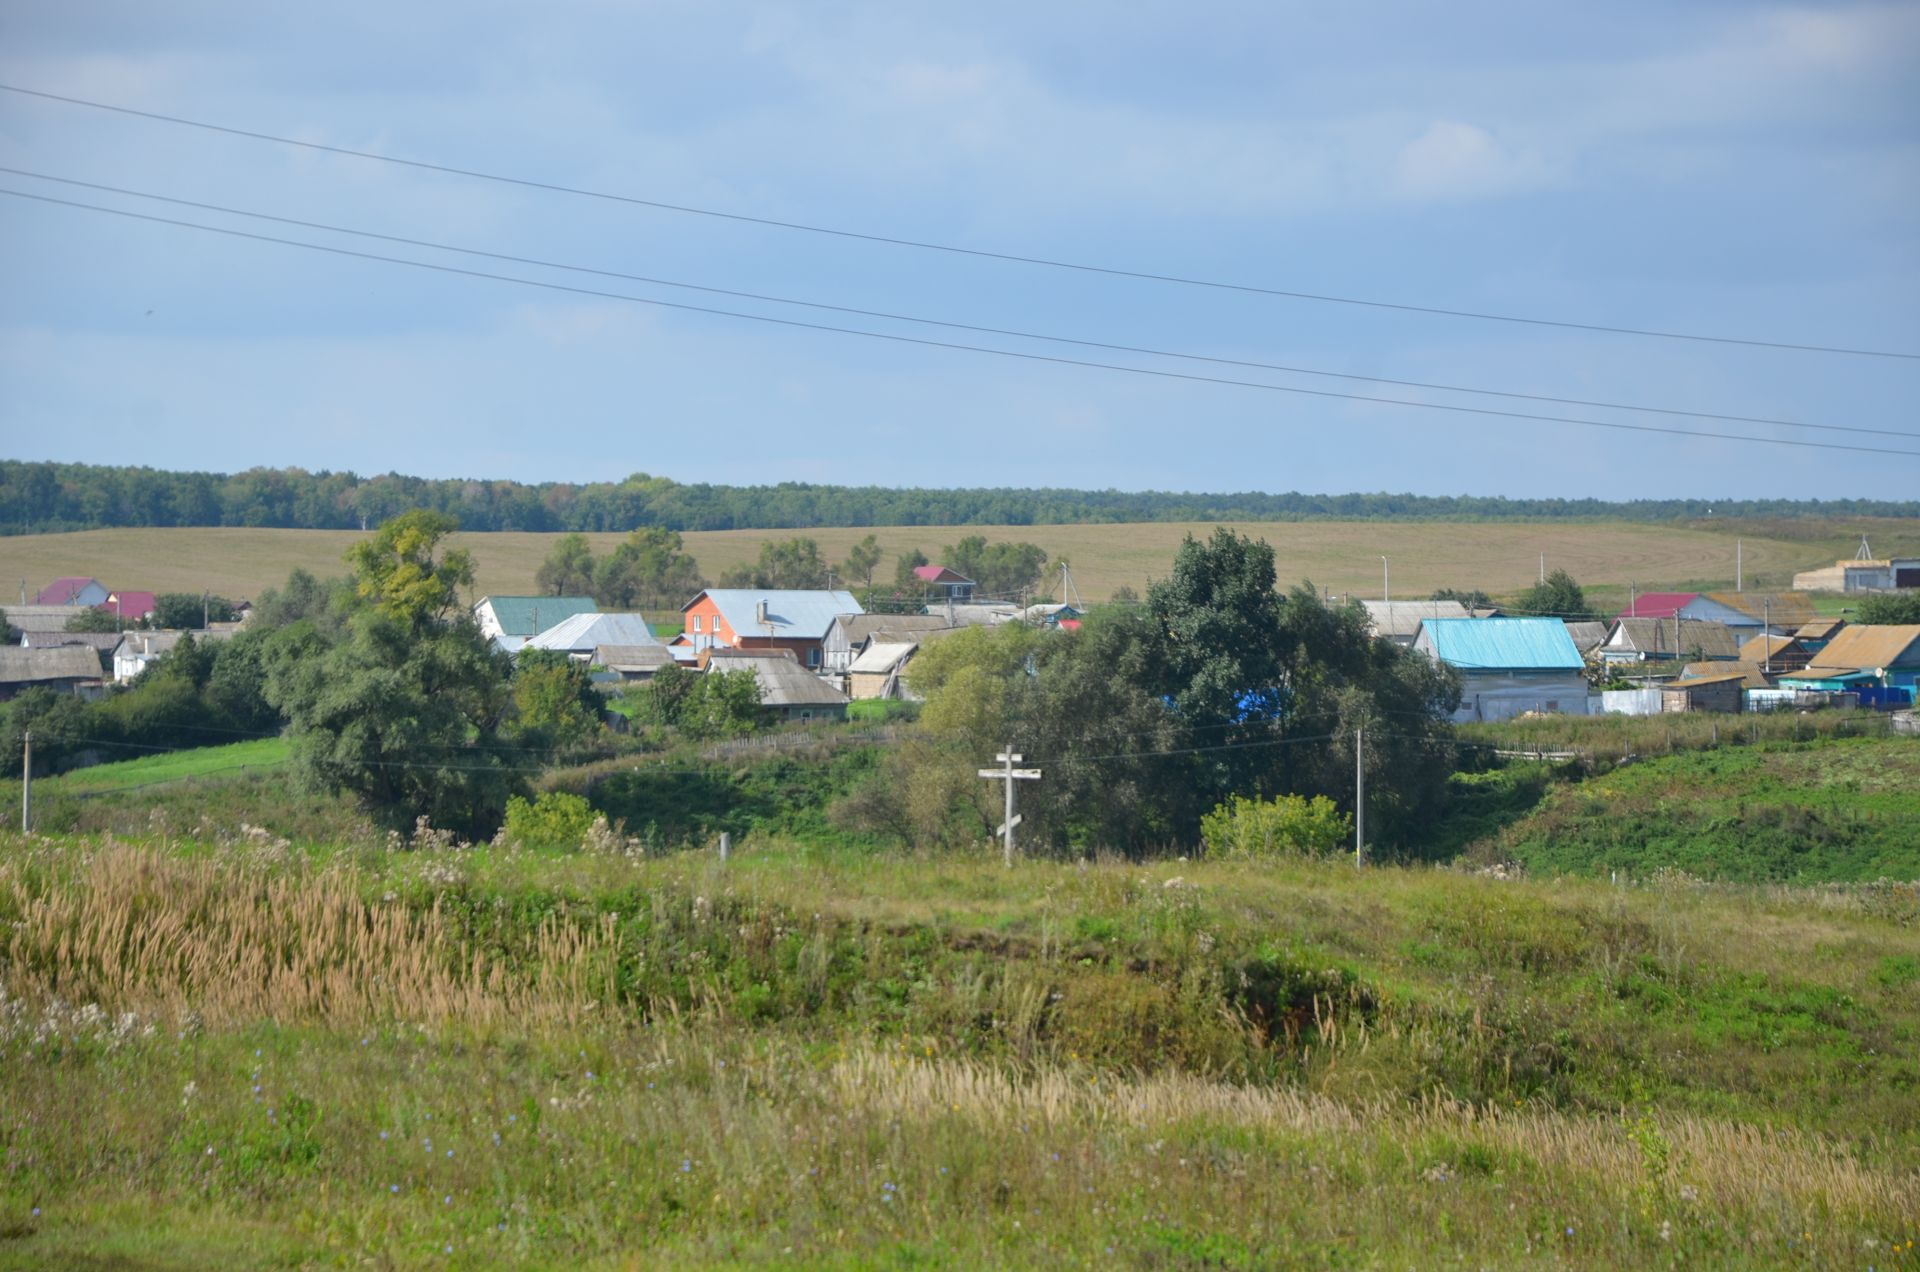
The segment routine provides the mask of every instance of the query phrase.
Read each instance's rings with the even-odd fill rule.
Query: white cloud
[[[1544,163],[1516,154],[1482,127],[1457,121],[1437,120],[1399,152],[1394,168],[1399,191],[1412,197],[1470,198],[1500,195],[1549,183],[1552,175]]]

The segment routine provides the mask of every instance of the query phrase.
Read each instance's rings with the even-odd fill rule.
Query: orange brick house
[[[716,647],[749,650],[789,650],[801,666],[816,670],[821,666],[823,640],[836,618],[845,614],[859,615],[865,611],[849,591],[830,590],[707,589],[683,607],[684,630],[672,643],[702,651]]]

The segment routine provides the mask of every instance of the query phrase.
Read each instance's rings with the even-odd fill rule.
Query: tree
[[[472,563],[462,551],[436,555],[440,540],[453,529],[452,518],[417,510],[395,519],[349,551],[356,605],[343,631],[329,631],[306,619],[278,633],[267,675],[266,697],[287,719],[296,771],[308,786],[353,793],[373,819],[395,830],[407,830],[419,818],[477,840],[492,835],[518,785],[501,732],[511,703],[508,656],[493,650],[469,615],[457,609],[457,587],[472,578]]]
[[[418,508],[387,521],[371,539],[360,541],[346,552],[357,595],[408,628],[447,619],[459,604],[459,588],[473,583],[473,565],[470,553],[458,548],[439,552],[441,542],[458,528],[458,521],[445,514]]]
[[[1479,589],[1464,590],[1451,588],[1441,588],[1431,593],[1431,599],[1437,601],[1455,601],[1470,611],[1479,610],[1486,610],[1494,608],[1494,603],[1487,593]]]
[[[76,633],[108,633],[139,626],[137,622],[124,621],[121,617],[109,611],[95,608],[84,610],[71,616],[65,624],[64,631]]]
[[[21,634],[8,620],[4,610],[0,610],[0,644],[12,645],[20,642]]]
[[[975,582],[977,595],[1000,600],[1017,600],[1031,592],[1039,583],[1048,556],[1044,550],[1031,543],[989,543],[984,536],[968,537],[944,549],[944,564]]]
[[[536,585],[542,594],[558,596],[592,596],[596,571],[592,551],[585,536],[577,532],[562,535],[536,573]]]
[[[789,540],[763,543],[756,564],[728,572],[721,580],[721,587],[773,589],[818,589],[827,585],[828,566],[814,538],[797,537]]]
[[[858,579],[865,588],[872,588],[873,574],[883,555],[875,535],[870,533],[849,549],[840,571],[850,581]]]
[[[1920,624],[1920,590],[1906,590],[1899,592],[1873,595],[1864,598],[1857,607],[1853,621],[1867,625],[1897,625]]]
[[[535,749],[548,748],[560,752],[574,751],[598,734],[605,699],[593,685],[588,665],[558,650],[523,649],[516,659],[512,678],[513,730],[519,742]]]
[[[157,595],[153,622],[156,627],[169,630],[202,628],[207,622],[232,622],[236,614],[233,603],[227,599],[209,594],[174,593]]]
[[[1589,607],[1581,587],[1564,569],[1555,569],[1545,579],[1522,592],[1515,601],[1514,609],[1524,615],[1549,616],[1571,621],[1595,621],[1601,616]]]
[[[918,568],[931,563],[923,551],[916,548],[901,554],[896,561],[895,582],[896,588],[903,592],[924,592],[924,585],[914,572]]]
[[[629,691],[628,699],[637,703],[636,716],[654,723],[675,727],[689,738],[700,740],[747,734],[762,723],[761,697],[758,679],[751,671],[701,674],[670,663],[659,670],[643,690]]]
[[[696,560],[684,550],[680,533],[655,526],[634,530],[595,570],[591,591],[599,604],[621,610],[662,607],[679,608],[704,586]]]

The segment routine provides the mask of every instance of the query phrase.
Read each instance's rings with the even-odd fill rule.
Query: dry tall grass
[[[614,945],[610,920],[574,925],[549,915],[537,932],[537,957],[512,967],[454,936],[438,902],[422,911],[395,899],[368,901],[352,864],[269,872],[214,858],[187,859],[163,849],[108,843],[57,875],[34,871],[21,859],[0,860],[0,893],[17,917],[0,948],[7,991],[17,999],[57,999],[152,1015],[195,1013],[210,1024],[263,1019],[351,1024],[379,1018],[494,1026],[509,1021],[537,1024],[576,1022],[604,1000]]]

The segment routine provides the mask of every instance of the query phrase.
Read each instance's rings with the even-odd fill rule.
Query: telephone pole
[[[1389,559],[1385,554],[1380,557],[1383,563],[1383,603],[1390,603],[1390,566]],[[1391,625],[1391,616],[1387,620]]]
[[[31,833],[31,731],[27,730],[23,735],[22,831],[23,835]]]
[[[1364,817],[1365,803],[1364,780],[1364,728],[1357,728],[1355,736],[1355,782],[1356,798],[1354,823],[1355,827],[1355,864],[1357,868],[1364,864]]]
[[[1015,782],[1023,780],[1037,780],[1042,776],[1039,769],[1016,769],[1014,765],[1024,759],[1022,755],[1013,751],[1010,743],[1007,750],[996,754],[994,758],[1002,768],[983,768],[976,771],[981,778],[1005,782],[1005,819],[998,829],[1003,838],[1003,863],[1010,868],[1014,860],[1015,849],[1014,829],[1023,819],[1015,814]]]

